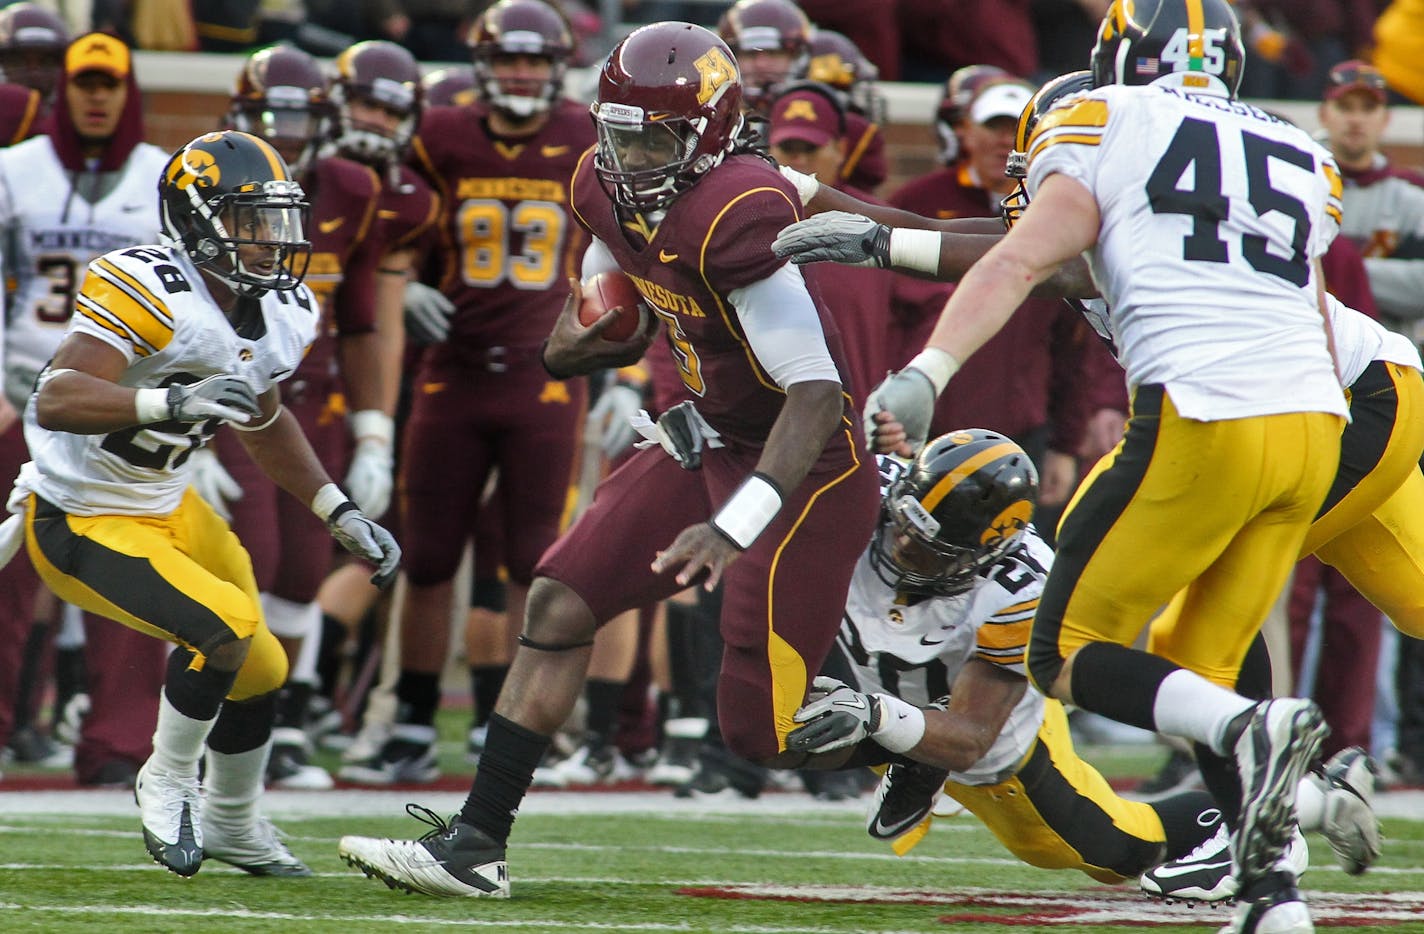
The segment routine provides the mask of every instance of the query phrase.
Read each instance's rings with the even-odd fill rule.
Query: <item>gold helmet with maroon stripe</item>
[[[471,29],[467,40],[472,49],[475,82],[480,96],[493,108],[516,118],[525,119],[548,110],[562,92],[564,75],[574,52],[574,37],[567,21],[558,9],[542,0],[500,0],[484,11]],[[547,80],[496,77],[493,66],[497,58],[514,56],[530,56],[549,59],[553,71]]]
[[[259,295],[267,291],[296,289],[305,274],[311,246],[304,233],[308,201],[277,150],[261,138],[234,130],[211,132],[189,142],[170,157],[158,183],[161,228],[167,240],[186,253],[196,266],[228,284],[241,295]],[[243,257],[243,247],[260,247]]]
[[[955,430],[931,441],[883,495],[880,525],[870,547],[870,563],[882,580],[899,592],[926,595],[952,595],[968,591],[983,573],[1019,543],[1034,514],[1038,480],[1036,469],[1024,450],[1006,436],[983,429]]]
[[[338,116],[336,146],[343,156],[368,164],[387,166],[402,158],[417,128],[423,105],[423,90],[419,66],[411,53],[399,44],[383,40],[368,40],[350,46],[335,59],[336,75],[331,86],[331,99]],[[353,102],[385,111],[393,124],[391,128],[355,118],[351,108]]]
[[[1095,88],[1112,84],[1147,85],[1168,74],[1209,75],[1223,82],[1232,97],[1236,96],[1242,76],[1245,58],[1238,19],[1228,0],[1113,0],[1102,20],[1090,59]],[[1190,78],[1184,78],[1185,86],[1192,87]]]
[[[740,75],[734,58],[724,42],[707,29],[689,23],[661,22],[637,28],[613,49],[602,70],[592,111],[599,135],[593,168],[604,188],[618,205],[640,211],[660,211],[723,160],[733,147],[742,125]]]

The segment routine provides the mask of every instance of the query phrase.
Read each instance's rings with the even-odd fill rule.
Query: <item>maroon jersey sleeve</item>
[[[363,333],[374,329],[374,274],[379,252],[370,256],[372,239],[378,239],[376,216],[381,188],[378,177],[369,167],[341,158],[321,159],[313,168],[312,224],[308,234],[313,244],[308,283],[329,308],[330,320],[339,334]]]
[[[767,164],[765,172],[748,171],[709,176],[697,187],[697,210],[682,223],[693,241],[687,246],[696,249],[704,279],[723,294],[767,278],[786,261],[773,254],[770,245],[782,229],[801,218],[799,199],[789,184]]]
[[[1321,259],[1326,288],[1342,303],[1372,318],[1378,318],[1377,308],[1359,248],[1345,237],[1336,237]]]
[[[383,182],[377,216],[379,228],[375,235],[385,244],[387,251],[421,246],[436,228],[440,217],[440,200],[429,184],[408,166],[398,166],[395,180],[387,178]]]

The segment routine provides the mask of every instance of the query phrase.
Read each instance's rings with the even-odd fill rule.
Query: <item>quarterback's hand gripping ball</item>
[[[579,322],[586,327],[591,327],[608,313],[613,311],[614,319],[601,330],[600,334],[605,340],[617,342],[628,341],[644,331],[647,323],[647,313],[640,294],[631,279],[621,271],[607,271],[596,275],[582,285],[583,296],[579,308]]]

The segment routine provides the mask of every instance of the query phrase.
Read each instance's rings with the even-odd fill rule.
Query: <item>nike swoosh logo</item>
[[[447,384],[443,382],[435,382],[422,384],[421,389],[426,394],[434,394],[442,391],[446,388]]]
[[[399,217],[399,212],[394,210],[384,209],[379,209],[377,213],[380,219],[393,219]]]
[[[921,811],[912,814],[897,822],[889,824],[884,824],[878,814],[873,822],[872,835],[881,838],[891,838],[899,836],[925,819],[927,812]]]
[[[141,204],[126,205],[121,205],[120,210],[125,213],[133,213],[139,211],[144,210],[147,205]]]
[[[855,709],[866,709],[867,705],[865,697],[861,695],[856,695],[853,700],[837,701],[836,706]]]
[[[322,233],[330,233],[340,227],[344,223],[345,217],[337,217],[332,219],[318,222],[318,227]]]
[[[1208,863],[1193,863],[1177,867],[1167,866],[1160,866],[1152,872],[1153,876],[1164,878],[1173,878],[1201,872],[1231,867],[1231,859],[1226,860]]]
[[[546,145],[541,148],[541,155],[545,158],[553,158],[569,152],[571,146],[565,145]]]
[[[679,254],[675,253],[669,253],[663,250],[659,250],[659,260],[664,263],[670,263],[679,258]]]
[[[293,371],[289,368],[280,368],[272,370],[268,378],[276,380],[284,377]]]
[[[946,640],[940,639],[931,641],[927,635],[923,635],[920,640],[920,644],[926,646],[931,646],[941,644]]]

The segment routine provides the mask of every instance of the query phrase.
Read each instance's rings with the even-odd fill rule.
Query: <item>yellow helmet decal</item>
[[[699,103],[704,105],[719,97],[722,88],[738,77],[737,66],[718,47],[712,47],[692,62],[700,77],[701,81],[697,97]]]
[[[181,190],[194,186],[201,188],[213,187],[219,183],[221,178],[221,170],[214,155],[206,149],[196,148],[189,148],[182,151],[170,166],[168,180],[175,187]]]

